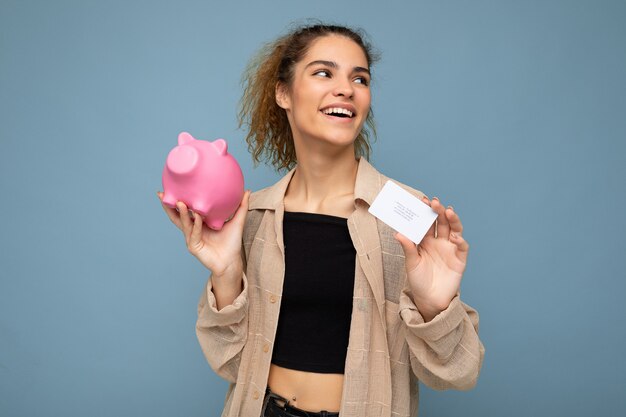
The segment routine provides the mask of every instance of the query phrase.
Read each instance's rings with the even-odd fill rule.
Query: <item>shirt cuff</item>
[[[425,322],[422,316],[408,293],[409,289],[405,288],[402,292],[400,298],[400,316],[412,333],[424,340],[435,341],[456,330],[464,319],[467,314],[461,302],[459,293],[452,299],[448,307],[442,311],[429,322]]]
[[[247,314],[248,308],[248,281],[244,272],[243,277],[243,290],[234,300],[232,304],[225,306],[220,310],[218,310],[215,296],[212,290],[212,277],[208,280],[205,293],[206,300],[206,304],[200,313],[204,316],[206,325],[211,326],[222,326],[233,325],[241,322]]]

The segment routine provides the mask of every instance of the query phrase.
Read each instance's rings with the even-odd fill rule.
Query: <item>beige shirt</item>
[[[369,213],[368,208],[388,178],[378,172],[362,157],[359,162],[354,192],[355,211],[348,218],[349,232],[357,254],[351,324],[345,369],[340,417],[417,417],[419,394],[417,380],[436,390],[451,389],[466,390],[475,386],[483,362],[484,348],[478,336],[479,313],[460,300],[458,292],[447,308],[426,324],[410,297],[401,245],[393,237],[394,231]],[[198,304],[197,336],[202,349],[212,369],[220,376],[230,382],[222,417],[259,417],[266,388],[279,315],[284,274],[284,248],[282,228],[284,211],[283,199],[294,169],[274,185],[252,194],[243,237],[244,275],[244,289],[231,305],[217,311],[210,278]],[[419,198],[423,193],[399,183],[403,187]]]

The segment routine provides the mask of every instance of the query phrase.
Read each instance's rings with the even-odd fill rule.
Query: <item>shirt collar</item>
[[[384,184],[382,176],[365,158],[360,157],[358,166],[354,192],[355,205],[359,199],[371,205],[374,199]],[[296,169],[295,167],[276,183],[251,195],[249,205],[249,210],[260,209],[266,209],[275,210],[282,204],[289,183]]]

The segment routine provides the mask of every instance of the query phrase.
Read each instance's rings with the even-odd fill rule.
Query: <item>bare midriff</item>
[[[271,364],[268,382],[268,387],[275,393],[289,400],[289,404],[306,411],[317,412],[324,410],[331,412],[338,412],[340,409],[343,385],[344,374],[330,374],[309,372],[289,369]],[[280,401],[278,405],[283,405]]]

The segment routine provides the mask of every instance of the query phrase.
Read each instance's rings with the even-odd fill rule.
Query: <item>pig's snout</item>
[[[169,154],[166,161],[167,168],[171,173],[179,175],[186,175],[192,173],[198,165],[200,157],[199,152],[193,146],[182,145],[174,148]]]

